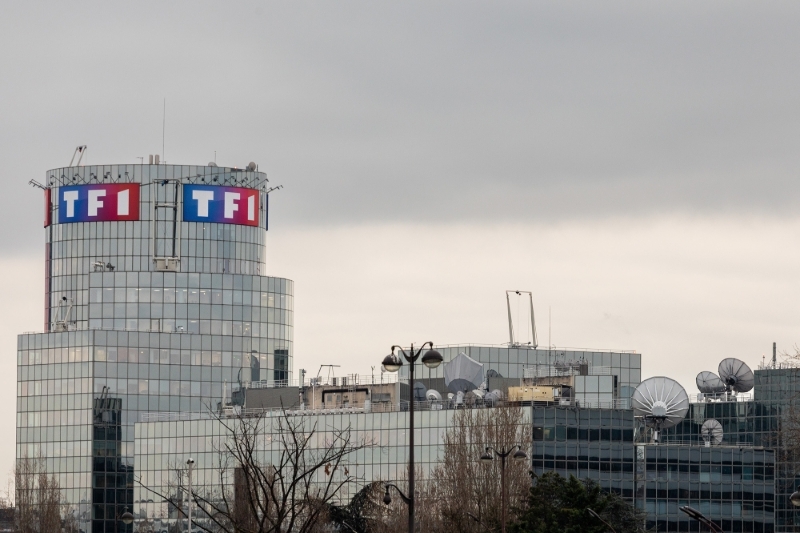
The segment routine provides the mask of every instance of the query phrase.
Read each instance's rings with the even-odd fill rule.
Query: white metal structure
[[[696,377],[696,384],[700,393],[711,395],[719,394],[725,392],[726,388],[725,384],[716,373],[708,371],[702,371]]]
[[[707,448],[712,445],[720,445],[723,439],[723,428],[721,423],[715,419],[709,419],[704,422],[701,428],[701,435]]]
[[[529,344],[536,348],[538,347],[538,343],[532,298],[532,294],[530,291],[508,290],[506,292],[507,303],[510,343],[511,347],[523,345],[515,340],[510,301],[510,294],[515,294],[519,296],[526,294],[529,296],[530,306],[531,334],[531,341]]]
[[[753,389],[754,385],[754,374],[747,364],[740,360],[735,358],[726,358],[720,362],[718,372],[721,379],[731,392],[738,393],[747,392]]]
[[[635,416],[641,418],[647,426],[654,429],[653,440],[657,443],[660,429],[672,427],[684,419],[689,407],[689,401],[688,396],[683,387],[676,381],[670,378],[659,376],[646,379],[636,388],[632,396],[631,401]]]

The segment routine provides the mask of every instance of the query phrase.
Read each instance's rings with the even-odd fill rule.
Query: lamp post
[[[507,452],[504,448],[498,451],[492,447],[486,447],[485,452],[479,459],[486,464],[491,463],[494,458],[493,453],[501,458],[501,496],[502,502],[501,529],[502,533],[506,533],[506,508],[507,504],[505,474],[506,462],[506,458],[514,452],[513,457],[514,461],[521,462],[527,460],[527,456],[519,445],[514,445]]]
[[[789,498],[790,501],[792,505],[796,507],[800,507],[800,487],[798,487],[798,490],[791,494]]]
[[[192,475],[195,462],[192,458],[187,459],[188,473],[188,533],[192,533],[193,526],[192,521]]]
[[[387,485],[384,501],[387,505],[392,501],[389,495],[389,486],[393,486],[398,492],[403,500],[409,507],[408,533],[414,533],[415,512],[414,507],[415,494],[414,487],[415,470],[414,453],[414,371],[415,363],[426,346],[430,348],[421,358],[424,365],[429,368],[436,368],[442,363],[443,359],[440,353],[433,349],[433,342],[427,341],[415,351],[413,343],[408,354],[402,347],[396,345],[392,346],[390,354],[385,357],[382,363],[384,368],[390,372],[397,372],[403,364],[402,358],[394,350],[398,350],[409,364],[409,388],[410,392],[409,413],[409,467],[408,496],[404,495],[395,485]]]
[[[114,521],[115,525],[115,533],[117,530],[117,525],[118,521],[122,521],[126,526],[132,524],[134,519],[133,515],[127,511],[127,506],[121,515],[118,515]]]
[[[594,511],[594,510],[587,508],[586,510],[589,515],[603,523],[612,533],[616,533],[615,529],[602,518],[601,518],[599,514]]]
[[[710,531],[713,533],[725,533],[722,529],[709,519],[701,513],[695,509],[689,506],[683,506],[678,509],[688,515],[688,516],[704,525]]]

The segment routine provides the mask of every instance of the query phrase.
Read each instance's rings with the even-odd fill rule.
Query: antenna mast
[[[526,294],[529,296],[530,308],[530,315],[532,338],[529,344],[534,348],[538,348],[538,341],[535,322],[534,307],[533,308],[532,294],[530,291],[508,290],[506,292],[508,316],[509,332],[509,343],[512,347],[521,345],[521,343],[516,342],[514,336],[514,330],[510,302],[510,294],[513,293],[519,296]]]

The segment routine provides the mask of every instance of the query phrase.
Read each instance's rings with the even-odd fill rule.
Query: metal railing
[[[688,395],[690,403],[714,403],[731,402],[729,403],[738,402],[752,402],[754,399],[752,393],[742,393],[736,394],[723,392],[718,394],[708,394],[700,393]]]
[[[303,381],[299,380],[277,380],[241,381],[241,388],[250,389],[280,388],[291,387],[341,387],[345,388],[359,386],[376,386],[390,384],[394,384],[398,382],[398,373],[385,373],[381,376],[376,378],[371,375],[366,375],[352,374],[345,376],[336,376],[313,378],[307,378]],[[234,383],[232,388],[235,392],[240,389],[239,383]]]
[[[144,412],[140,414],[140,422],[202,420],[206,420],[219,418],[252,417],[262,416],[264,417],[279,416],[283,413],[293,416],[395,412],[404,412],[409,410],[410,402],[405,399],[398,402],[365,402],[357,404],[328,404],[323,408],[311,408],[304,405],[288,408],[254,408],[246,409],[239,406],[226,406],[216,411],[154,412]],[[414,411],[432,411],[462,409],[480,409],[514,405],[531,406],[531,401],[517,402],[496,401],[490,402],[475,398],[466,398],[461,401],[453,399],[414,401]],[[548,402],[533,401],[533,405],[544,407],[551,406],[580,409],[630,409],[630,401],[626,399],[596,402],[582,402],[569,399],[562,399],[558,401]]]
[[[585,366],[589,375],[612,375],[612,368],[607,366],[581,365],[577,364],[565,364],[564,366],[550,365],[539,365],[523,368],[523,377],[527,379],[545,377],[561,377],[577,375],[581,375],[580,367]]]

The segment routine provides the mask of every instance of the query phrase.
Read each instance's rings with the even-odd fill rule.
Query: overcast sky
[[[0,285],[7,298],[0,330],[7,402],[13,406],[16,333],[42,329],[43,259],[41,196],[26,183],[68,163],[77,144],[88,144],[88,164],[134,163],[162,150],[162,105],[166,98],[165,160],[177,164],[207,164],[242,166],[254,160],[282,190],[272,195],[268,259],[270,273],[296,280],[295,366],[315,374],[320,364],[342,364],[341,372],[369,372],[391,344],[415,341],[498,343],[507,341],[504,289],[533,290],[541,344],[547,343],[548,309],[552,308],[552,342],[560,346],[631,349],[643,352],[644,375],[665,374],[678,378],[692,394],[696,372],[715,369],[720,358],[735,355],[756,366],[775,340],[784,351],[796,344],[800,219],[793,210],[800,199],[796,176],[800,163],[800,5],[796,2],[402,2],[335,2],[5,3],[0,23],[0,142],[4,173],[0,210]],[[12,465],[13,445],[0,442],[0,465]],[[14,427],[13,411],[0,414],[2,426]]]

